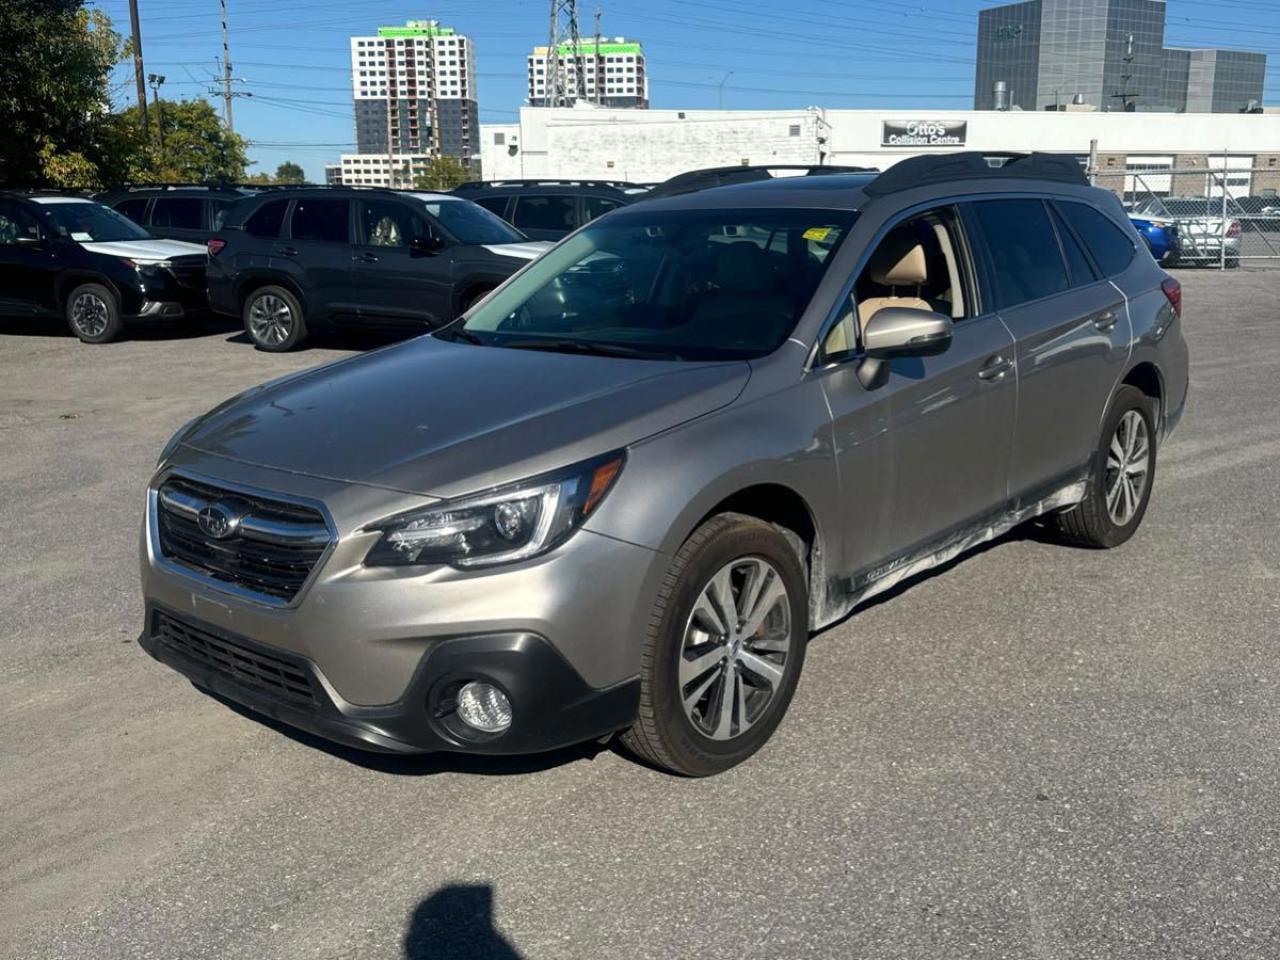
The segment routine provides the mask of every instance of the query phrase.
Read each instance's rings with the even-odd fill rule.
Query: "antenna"
[[[604,81],[603,75],[604,71],[603,65],[604,61],[600,48],[602,40],[601,31],[601,23],[602,11],[598,4],[594,13],[595,32],[594,37],[594,78],[595,102],[599,105],[603,104]]]
[[[1134,47],[1134,35],[1130,33],[1126,36],[1125,55],[1122,59],[1126,72],[1121,75],[1121,90],[1112,95],[1112,99],[1120,99],[1123,111],[1129,112],[1131,108],[1131,101],[1136,99],[1140,94],[1129,89],[1129,84],[1133,77]]]
[[[547,61],[548,65],[547,106],[571,106],[577,99],[585,99],[585,87],[580,34],[578,24],[576,0],[551,0],[549,37]],[[571,77],[562,63],[560,52],[562,46],[568,47],[573,73]]]

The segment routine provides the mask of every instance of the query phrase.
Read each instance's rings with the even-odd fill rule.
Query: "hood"
[[[181,439],[185,445],[213,455],[285,471],[446,498],[537,475],[632,443],[727,405],[740,394],[751,373],[745,361],[709,364],[640,360],[520,350],[445,342],[429,336],[257,387],[199,419]]]
[[[484,248],[490,252],[498,255],[527,260],[532,260],[549,250],[554,244],[548,241],[525,241],[505,244],[492,244],[484,245]]]
[[[206,255],[206,248],[200,245],[175,240],[154,238],[145,240],[125,241],[80,242],[81,247],[96,253],[128,258],[140,262],[156,262],[179,256]]]

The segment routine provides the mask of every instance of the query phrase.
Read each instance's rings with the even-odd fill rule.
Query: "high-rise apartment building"
[[[1102,110],[1234,112],[1262,99],[1266,55],[1235,51],[1170,49],[1164,47],[1166,0],[1023,0],[979,12],[975,101],[976,109],[1051,109],[1077,98]]]
[[[357,36],[350,39],[351,63],[356,132],[356,153],[342,156],[342,180],[346,184],[411,185],[413,178],[424,172],[435,157],[452,157],[478,172],[479,147],[474,44],[467,38],[433,20],[416,20],[401,26],[380,27],[375,36]]]
[[[647,74],[642,44],[618,36],[610,40],[583,40],[575,52],[571,44],[564,44],[558,50],[558,60],[564,95],[563,105],[569,105],[580,99],[612,108],[648,108]],[[527,58],[529,104],[533,106],[549,106],[551,65],[548,46],[538,46]]]

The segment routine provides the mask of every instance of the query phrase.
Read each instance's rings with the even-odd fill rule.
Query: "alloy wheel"
[[[282,298],[273,294],[265,294],[253,300],[249,315],[250,331],[256,341],[264,344],[277,345],[284,343],[292,333],[294,325],[293,313],[288,303]]]
[[[783,683],[791,644],[791,613],[789,597],[780,573],[769,563],[760,557],[742,557],[723,566],[702,589],[686,624],[679,666],[679,687],[685,715],[700,733],[715,740],[730,740],[744,733],[762,717]]]
[[[1151,448],[1149,432],[1145,418],[1136,410],[1129,410],[1120,419],[1108,450],[1105,475],[1106,505],[1111,521],[1118,526],[1125,526],[1133,519],[1143,500],[1150,470]]]
[[[101,336],[106,330],[110,319],[110,310],[108,304],[97,294],[86,292],[78,295],[72,302],[71,315],[72,322],[77,332],[86,337],[93,338]]]

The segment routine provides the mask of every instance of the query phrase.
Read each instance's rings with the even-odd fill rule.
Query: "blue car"
[[[1180,255],[1180,246],[1177,225],[1163,221],[1131,216],[1130,221],[1141,236],[1154,259],[1163,266],[1171,266],[1177,263]]]

